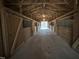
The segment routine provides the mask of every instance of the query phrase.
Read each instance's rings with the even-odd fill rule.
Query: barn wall
[[[9,55],[11,52],[11,50],[15,50],[17,48],[26,40],[32,36],[32,24],[31,26],[32,22],[33,21],[28,22],[26,21],[26,26],[24,26],[23,20],[28,20],[29,19],[22,18],[22,17],[12,13],[6,10],[4,10],[4,17],[6,29],[7,35],[7,42],[8,46],[7,46],[9,49]],[[30,23],[31,23],[31,24],[30,25]]]
[[[77,40],[79,37],[79,3],[78,6],[78,10],[74,15],[74,19],[73,22],[74,20],[73,25],[73,42]]]
[[[56,30],[57,34],[63,38],[64,38],[67,43],[71,44],[72,36],[73,36],[72,33],[73,20],[69,18],[63,18],[65,19],[60,19],[56,21],[57,26],[56,24]]]

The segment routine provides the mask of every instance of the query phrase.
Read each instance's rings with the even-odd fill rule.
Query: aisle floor
[[[42,30],[36,33],[35,34],[34,36],[24,42],[24,43],[21,47],[16,50],[16,53],[9,59],[79,59],[79,54],[77,53],[71,48],[69,46],[64,40],[65,39],[63,39],[55,34],[55,33],[48,30]]]

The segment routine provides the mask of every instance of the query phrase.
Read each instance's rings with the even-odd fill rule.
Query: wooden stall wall
[[[59,20],[58,19],[56,23],[57,25],[57,34],[61,36],[63,38],[70,44],[71,44],[72,36],[72,32],[73,20],[69,18],[64,19],[66,18]]]
[[[32,21],[27,20],[29,19],[24,19],[22,22],[22,24],[20,28],[20,30],[18,34],[19,34],[17,38],[17,42],[19,43],[16,43],[16,49],[23,41],[23,43],[29,39],[32,35]]]
[[[19,25],[20,19],[21,18],[17,16],[12,14],[5,11],[4,16],[5,14],[4,18],[5,16],[5,19],[7,27],[8,40],[9,49],[11,49],[14,41],[17,30]]]
[[[32,22],[34,21],[26,19],[23,21],[23,26],[24,30],[23,28],[24,34],[24,39],[28,39],[33,35],[32,26]]]
[[[15,48],[12,47],[14,47],[16,38],[16,35],[19,35],[17,33],[19,25],[21,19],[20,18],[22,17],[16,16],[16,15],[9,12],[5,10],[4,11],[4,17],[6,28],[7,32],[6,30],[7,34],[7,48],[9,48],[9,50],[8,54],[10,55],[11,54],[11,50]]]
[[[32,21],[28,22],[26,21],[25,25],[26,23],[26,26],[22,25],[24,24],[23,21],[23,20],[29,20],[18,15],[17,14],[10,11],[10,12],[6,10],[6,7],[4,13],[4,18],[7,31],[6,30],[7,34],[8,38],[7,36],[7,42],[9,50],[9,54],[12,54],[16,49],[17,48],[26,40],[32,36],[31,33],[32,35],[32,25],[31,27]]]
[[[77,40],[79,37],[79,12],[78,10],[76,14],[75,12],[74,14],[73,17],[74,15],[73,26],[73,42]]]
[[[1,16],[2,14],[1,15],[2,7],[2,2],[1,4],[2,0],[0,0],[0,57],[4,57],[4,50],[3,39],[2,28],[2,20],[1,22],[2,18]]]

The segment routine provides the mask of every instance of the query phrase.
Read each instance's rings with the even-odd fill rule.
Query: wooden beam
[[[28,8],[23,8],[23,11],[30,10],[37,10],[43,7],[39,7],[39,6],[35,8],[26,9]]]
[[[26,2],[28,3],[6,3],[6,5],[23,5],[34,4],[44,4],[42,3],[36,3],[32,2],[34,3],[30,2],[32,3]],[[43,3],[46,4],[53,4],[51,5],[56,4],[67,4],[65,3],[53,3],[47,2],[49,3]]]
[[[68,11],[71,9],[67,9],[67,10],[62,8],[58,8],[56,9],[49,7],[47,7],[45,8],[55,12],[62,12],[65,11],[63,12]]]
[[[8,41],[8,36],[7,31],[6,22],[4,14],[4,9],[2,4],[2,0],[0,2],[0,9],[1,7],[0,12],[1,18],[2,30],[2,34],[3,38],[2,41],[3,39],[3,44],[4,52],[3,52],[6,58],[7,57],[9,56],[9,48],[8,43],[7,39]]]
[[[56,11],[54,11],[51,9],[45,9],[45,11],[43,9],[44,12],[47,11],[51,12],[52,13],[56,13]],[[40,9],[36,9],[38,10],[32,10],[31,13],[33,13],[37,11],[40,11]],[[41,7],[41,9],[42,9],[42,8]]]
[[[78,0],[75,0],[74,5],[74,9],[77,9],[78,7]]]
[[[48,9],[54,12],[57,12],[60,11],[58,12],[63,11],[68,11],[65,9],[57,9],[46,7],[45,9]],[[44,9],[41,7],[39,7],[31,9],[31,11],[35,11],[40,9]],[[24,8],[23,11],[26,11],[27,9],[28,8]]]
[[[38,5],[34,5],[36,4],[28,6],[27,7],[23,7],[24,12],[26,10],[31,10],[42,6]]]
[[[6,7],[3,8],[6,10],[6,11],[19,16],[23,18],[25,18],[25,20],[30,19],[27,21],[31,20],[35,20],[30,18],[26,16],[25,16],[20,13],[14,11]]]
[[[77,47],[79,44],[79,37],[74,43],[72,46],[73,48],[77,48]]]
[[[73,10],[73,11],[66,13],[66,14],[59,17],[53,20],[58,20],[63,18],[69,15],[78,11],[79,10]],[[51,20],[51,22],[52,22],[52,21]]]
[[[44,12],[40,12],[39,10],[35,11],[30,13],[29,11],[29,15],[34,15],[34,14],[38,15],[38,14],[42,15],[43,13]],[[46,10],[48,11],[44,13],[47,13],[49,15],[53,15],[57,13],[55,12],[50,10]],[[25,12],[24,11],[24,13],[25,13]]]

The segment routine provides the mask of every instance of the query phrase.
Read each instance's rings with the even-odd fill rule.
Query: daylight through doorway
[[[40,29],[44,30],[42,29],[49,29],[49,26],[48,21],[41,21],[40,28]]]

